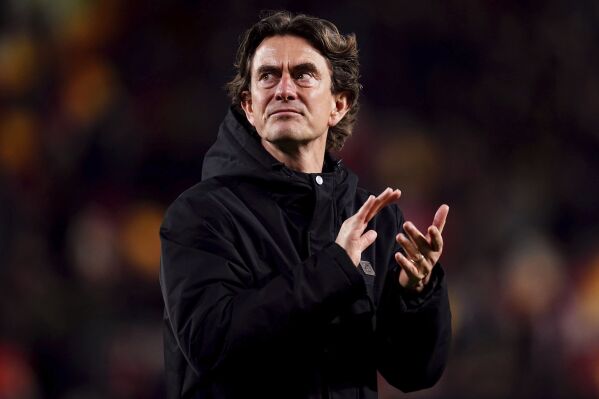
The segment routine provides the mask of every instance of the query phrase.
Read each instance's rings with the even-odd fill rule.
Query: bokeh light
[[[158,275],[158,271],[160,255],[160,243],[158,233],[164,214],[164,209],[155,204],[147,203],[134,205],[127,214],[123,222],[119,237],[124,258],[132,267],[135,272],[141,277],[151,281],[155,281]]]

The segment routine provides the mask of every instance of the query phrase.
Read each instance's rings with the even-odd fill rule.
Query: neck
[[[299,143],[294,141],[273,143],[262,139],[261,142],[263,147],[276,159],[292,170],[305,173],[321,173],[323,169],[324,157],[326,146],[326,135],[322,135],[318,139],[303,143]]]

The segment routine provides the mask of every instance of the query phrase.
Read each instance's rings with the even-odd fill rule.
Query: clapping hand
[[[399,199],[401,195],[401,191],[388,188],[377,197],[371,195],[357,212],[352,216],[344,221],[341,227],[335,242],[343,248],[357,267],[361,259],[361,253],[375,241],[377,234],[375,230],[364,231],[369,221],[382,209],[389,204]]]
[[[400,233],[396,236],[396,240],[403,247],[406,256],[399,252],[395,253],[395,259],[401,268],[399,279],[399,283],[404,287],[417,292],[421,292],[429,281],[433,267],[438,261],[442,253],[443,247],[443,243],[442,232],[445,224],[449,208],[446,204],[440,206],[435,215],[431,226],[428,227],[426,235],[422,234],[412,222],[408,221],[403,224],[403,228],[406,234]]]

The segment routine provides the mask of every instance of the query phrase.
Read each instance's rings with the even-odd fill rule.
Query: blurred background
[[[306,12],[334,21],[343,33],[356,32],[360,48],[364,89],[358,127],[339,156],[361,176],[362,185],[376,192],[388,185],[401,188],[403,212],[419,226],[427,227],[439,203],[450,204],[443,261],[448,277],[454,317],[454,338],[451,358],[441,382],[433,389],[406,396],[381,382],[381,398],[598,398],[599,394],[599,8],[595,0],[394,2],[350,1],[339,4],[308,0],[301,3],[221,0],[216,7],[200,1],[1,0],[0,5],[0,351],[0,399],[163,398],[162,305],[158,281],[159,246],[158,231],[164,211],[178,194],[199,180],[202,160],[229,105],[222,85],[233,76],[232,64],[240,33],[256,21],[259,10],[274,7]]]

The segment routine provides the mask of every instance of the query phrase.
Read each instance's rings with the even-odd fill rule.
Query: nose
[[[275,98],[280,101],[290,101],[296,99],[297,94],[296,91],[296,87],[295,83],[289,74],[286,73],[282,75],[280,80],[277,85],[275,93]]]

